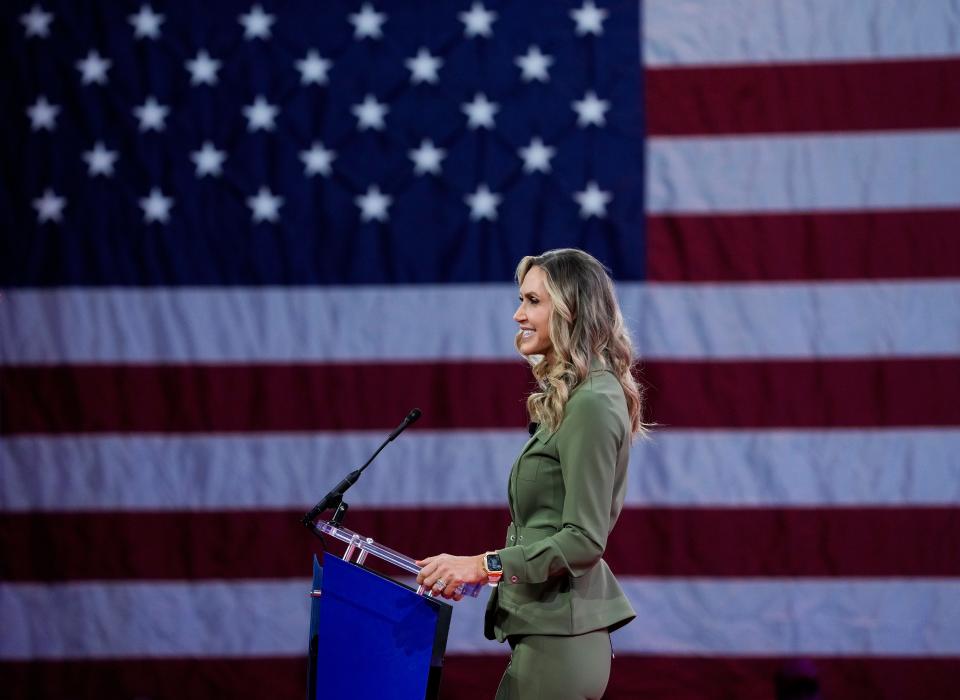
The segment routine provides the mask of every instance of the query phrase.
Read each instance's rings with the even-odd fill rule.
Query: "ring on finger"
[[[446,584],[443,580],[438,580],[434,583],[433,587],[438,589],[442,589],[446,588]]]

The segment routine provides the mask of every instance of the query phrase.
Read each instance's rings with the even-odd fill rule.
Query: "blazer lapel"
[[[541,431],[545,429],[541,426],[527,441],[513,464],[509,475],[508,484],[508,503],[512,514],[514,511],[514,496],[516,487],[517,469],[520,461],[531,448],[535,444],[540,440]]]

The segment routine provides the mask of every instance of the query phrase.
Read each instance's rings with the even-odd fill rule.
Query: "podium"
[[[421,586],[415,588],[363,567],[368,554],[413,574],[420,570],[413,559],[351,531],[334,522],[320,522],[311,525],[317,535],[325,534],[348,543],[342,560],[326,552],[321,572],[314,557],[314,585],[311,591],[310,671],[308,679],[308,700],[357,699],[367,698],[408,700],[437,698],[452,610],[449,604],[434,597]],[[464,595],[477,596],[482,586],[477,585],[464,588]]]

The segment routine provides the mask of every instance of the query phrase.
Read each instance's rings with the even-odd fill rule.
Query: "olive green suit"
[[[502,641],[513,635],[579,635],[599,629],[615,629],[635,618],[635,613],[602,556],[608,537],[622,509],[632,430],[622,389],[615,375],[594,364],[591,373],[570,395],[560,427],[552,433],[542,426],[524,447],[510,473],[508,495],[512,521],[507,531],[506,546],[499,551],[503,566],[503,577],[489,599],[485,618],[485,636]]]

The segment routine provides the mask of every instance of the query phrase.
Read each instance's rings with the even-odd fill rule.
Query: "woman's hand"
[[[416,564],[422,567],[417,577],[418,584],[423,585],[432,591],[435,595],[439,594],[448,599],[459,600],[464,596],[457,592],[459,585],[486,582],[487,577],[482,568],[484,554],[473,556],[455,556],[447,554],[440,554],[416,561]]]

